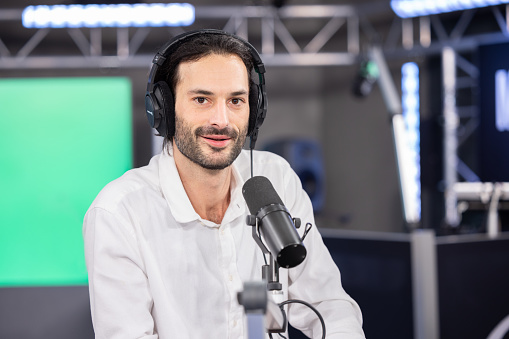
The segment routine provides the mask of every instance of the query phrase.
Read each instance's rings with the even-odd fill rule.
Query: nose
[[[209,122],[210,124],[215,126],[220,129],[223,128],[227,127],[229,125],[228,110],[226,103],[217,103],[212,111]]]

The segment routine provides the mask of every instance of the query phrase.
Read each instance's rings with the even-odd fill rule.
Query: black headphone
[[[244,44],[250,50],[253,61],[254,70],[258,74],[259,78],[258,84],[254,83],[250,83],[250,98],[249,102],[250,108],[250,113],[248,131],[248,135],[251,139],[250,148],[253,149],[257,138],[259,128],[262,124],[265,118],[267,110],[267,102],[264,77],[265,67],[257,51],[250,43],[239,37],[224,31],[212,29],[203,29],[182,34],[175,37],[164,45],[157,53],[153,59],[153,64],[149,74],[145,102],[146,113],[150,126],[156,129],[161,136],[171,138],[175,132],[175,109],[174,97],[169,85],[166,81],[158,81],[154,83],[154,80],[159,78],[157,73],[160,68],[176,48],[190,38],[202,34],[214,34],[230,36],[235,38]]]

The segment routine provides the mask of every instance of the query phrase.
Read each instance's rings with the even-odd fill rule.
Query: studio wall
[[[310,138],[318,141],[322,145],[326,183],[326,197],[324,210],[316,216],[318,227],[383,231],[404,231],[401,202],[390,120],[380,91],[377,86],[368,97],[360,99],[353,96],[351,90],[353,80],[357,71],[357,66],[340,66],[334,67],[268,68],[266,77],[269,102],[269,111],[259,137],[259,146],[282,137]],[[395,83],[398,89],[400,80],[399,69],[401,63],[396,63],[392,68]]]

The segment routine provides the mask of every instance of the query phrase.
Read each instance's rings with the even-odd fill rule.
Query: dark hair
[[[193,35],[177,45],[170,53],[168,58],[163,65],[161,71],[158,72],[161,78],[153,80],[156,82],[161,80],[167,82],[174,95],[178,79],[178,67],[182,62],[197,61],[202,58],[212,54],[227,55],[237,55],[244,63],[248,72],[250,82],[252,78],[253,62],[253,58],[251,52],[247,46],[235,37],[229,35],[217,34],[205,34]]]
[[[167,59],[158,71],[154,82],[165,81],[168,85],[175,99],[176,87],[179,80],[178,68],[180,64],[184,62],[197,61],[204,57],[214,54],[223,55],[237,55],[243,62],[247,69],[249,80],[249,97],[250,107],[256,106],[257,96],[256,86],[252,76],[254,65],[252,53],[248,47],[240,40],[233,36],[225,34],[209,34],[205,33],[191,36],[176,44],[169,53]],[[164,145],[171,141],[172,135],[165,136]],[[250,123],[253,118],[253,114],[250,114]]]

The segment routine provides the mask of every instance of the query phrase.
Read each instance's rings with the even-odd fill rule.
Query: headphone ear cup
[[[160,81],[155,84],[154,89],[154,94],[158,102],[160,110],[161,120],[159,126],[157,130],[161,136],[165,137],[172,138],[175,132],[175,119],[174,100],[172,92],[168,84],[164,81]]]
[[[256,122],[258,117],[259,111],[259,93],[258,86],[252,81],[250,82],[249,95],[249,106],[250,108],[249,123],[247,136],[251,136],[256,126]]]

